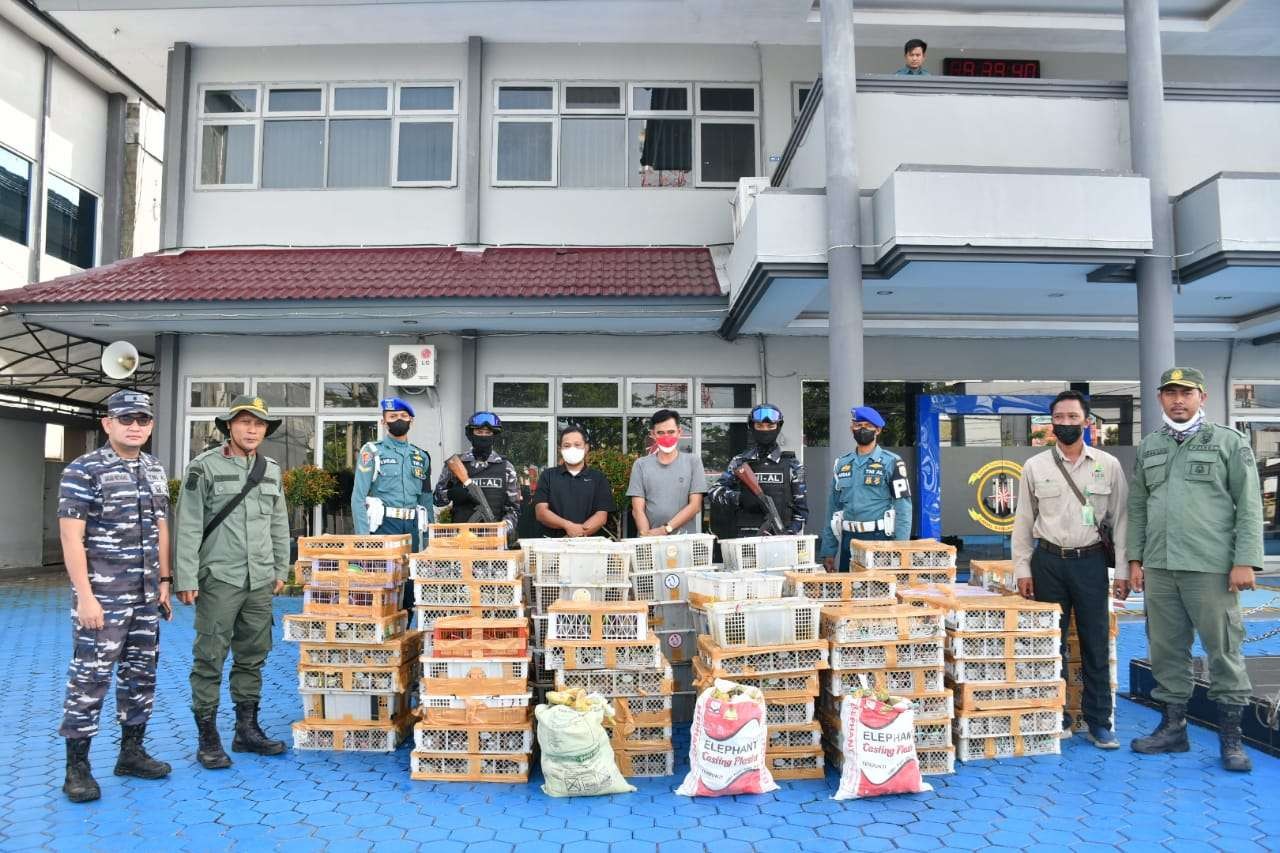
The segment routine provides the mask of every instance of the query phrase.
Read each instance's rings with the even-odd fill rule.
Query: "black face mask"
[[[1074,445],[1081,437],[1083,429],[1081,425],[1053,424],[1052,431],[1059,444]]]
[[[484,461],[488,459],[491,453],[493,445],[493,438],[489,436],[475,436],[471,438],[473,454],[477,461]]]
[[[856,443],[860,446],[867,446],[875,442],[877,434],[875,430],[867,428],[854,429],[852,433]]]
[[[396,420],[387,423],[387,430],[393,437],[403,437],[410,431],[411,423],[405,420]]]
[[[752,433],[756,443],[761,449],[768,451],[777,443],[778,437],[778,430],[764,430],[752,428]]]

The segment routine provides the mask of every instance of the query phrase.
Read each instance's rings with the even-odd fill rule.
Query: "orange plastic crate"
[[[432,656],[443,658],[528,658],[529,621],[525,619],[487,619],[470,616],[444,617],[436,621],[432,630]]]

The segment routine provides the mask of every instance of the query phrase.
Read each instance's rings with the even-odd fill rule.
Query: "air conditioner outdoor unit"
[[[734,235],[736,240],[754,203],[757,194],[770,186],[770,177],[746,177],[739,179],[736,194],[731,203],[733,210]]]
[[[388,385],[398,387],[427,387],[436,385],[436,375],[435,371],[436,355],[435,345],[419,344],[417,345],[394,345],[388,347]]]

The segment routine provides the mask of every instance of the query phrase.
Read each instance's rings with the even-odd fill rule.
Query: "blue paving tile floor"
[[[163,626],[158,698],[147,741],[153,754],[174,766],[172,777],[156,783],[111,775],[117,745],[112,699],[108,697],[103,734],[93,743],[92,758],[104,795],[95,804],[73,805],[62,796],[63,744],[56,734],[70,645],[67,582],[55,575],[0,583],[0,633],[8,655],[0,675],[0,756],[0,850],[163,851],[287,850],[292,851],[498,851],[584,853],[860,850],[1100,851],[1104,850],[1248,853],[1280,849],[1280,760],[1250,749],[1256,770],[1250,775],[1230,775],[1218,767],[1215,733],[1193,726],[1190,754],[1144,758],[1128,751],[1127,740],[1155,725],[1156,712],[1122,699],[1117,712],[1122,749],[1104,754],[1078,737],[1063,742],[1063,755],[962,765],[953,776],[931,778],[935,791],[917,796],[834,802],[835,773],[823,781],[783,782],[775,794],[698,801],[670,793],[687,768],[687,731],[677,731],[677,778],[638,780],[635,794],[591,799],[551,799],[540,793],[537,780],[522,786],[418,783],[408,779],[408,745],[391,755],[296,752],[273,758],[236,754],[230,770],[206,771],[196,765],[187,680],[193,631],[191,609],[179,607],[174,622]],[[262,722],[270,734],[289,740],[289,723],[299,716],[295,647],[282,642],[277,641],[265,674]],[[1146,653],[1141,623],[1123,624],[1119,651],[1122,692],[1127,689],[1128,659]],[[1280,637],[1248,646],[1250,654],[1280,654]],[[221,728],[229,740],[232,706],[224,695]],[[278,599],[277,615],[299,610],[299,599]],[[1276,623],[1250,622],[1250,634]]]

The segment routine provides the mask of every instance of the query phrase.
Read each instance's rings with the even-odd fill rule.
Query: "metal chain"
[[[1242,611],[1242,617],[1246,617],[1255,613],[1280,607],[1280,596],[1273,596],[1272,599],[1265,604]],[[1250,643],[1262,641],[1276,636],[1280,636],[1280,626],[1258,635],[1246,637],[1242,643]]]

